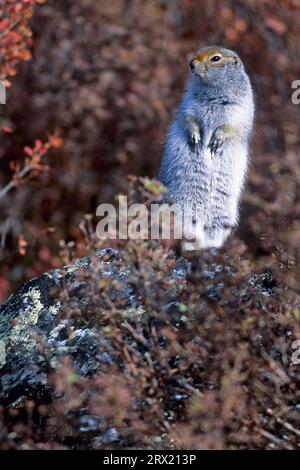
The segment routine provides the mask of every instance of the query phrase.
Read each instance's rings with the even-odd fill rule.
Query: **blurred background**
[[[188,59],[200,46],[218,44],[235,50],[240,54],[251,77],[256,97],[256,124],[251,149],[252,159],[246,193],[243,200],[239,235],[257,260],[285,247],[297,253],[300,240],[300,188],[299,135],[300,107],[292,104],[292,82],[300,77],[300,0],[223,1],[215,0],[49,0],[42,5],[36,5],[34,15],[30,22],[33,33],[32,61],[21,62],[7,94],[7,104],[0,107],[0,119],[14,132],[0,135],[0,188],[5,187],[12,178],[11,162],[19,162],[24,157],[23,148],[38,139],[45,140],[48,132],[59,130],[64,144],[46,156],[50,170],[13,190],[0,200],[0,301],[24,281],[68,260],[68,256],[82,255],[90,249],[86,241],[86,227],[92,221],[99,203],[113,201],[116,194],[126,191],[128,174],[154,177],[157,173],[167,130],[175,108],[181,97],[188,74]]]

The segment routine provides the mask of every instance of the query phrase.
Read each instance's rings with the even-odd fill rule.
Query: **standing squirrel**
[[[167,188],[167,199],[181,208],[184,219],[183,230],[183,250],[217,247],[221,247],[238,221],[238,207],[247,169],[248,147],[254,118],[254,105],[252,89],[249,78],[237,53],[222,47],[212,46],[200,49],[190,63],[191,74],[185,94],[169,131],[166,146],[159,173],[159,179]]]

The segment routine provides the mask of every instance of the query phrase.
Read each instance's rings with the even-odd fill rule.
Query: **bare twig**
[[[286,443],[269,432],[265,430],[258,427],[254,430],[274,444],[283,448],[287,450],[293,450],[293,447]]]
[[[16,27],[18,26],[21,20],[19,19],[17,20],[15,20],[6,30],[1,33],[0,34],[0,40],[7,34],[11,31]]]
[[[298,436],[300,437],[300,431],[293,426],[289,423],[285,421],[279,417],[276,416],[272,409],[268,408],[270,409],[267,409],[267,413],[275,418],[277,422],[287,429],[289,431],[294,433]]]
[[[0,190],[0,199],[6,195],[7,193],[18,185],[18,181],[16,180],[11,180],[4,188]],[[20,179],[21,179],[28,175],[33,168],[33,165],[30,163],[24,167],[19,173],[18,175]]]

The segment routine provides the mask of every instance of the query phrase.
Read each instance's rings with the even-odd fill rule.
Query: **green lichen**
[[[10,336],[10,344],[14,346],[20,343],[28,349],[33,349],[36,343],[31,336],[31,331],[30,326],[33,326],[37,324],[40,314],[44,307],[44,306],[41,300],[41,294],[40,290],[36,287],[32,288],[24,295],[23,300],[25,305],[24,312],[18,316],[17,322],[13,325],[12,330]]]

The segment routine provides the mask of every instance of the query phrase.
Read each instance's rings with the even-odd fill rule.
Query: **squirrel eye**
[[[221,60],[222,56],[218,55],[214,55],[210,60],[214,62],[217,62]]]

